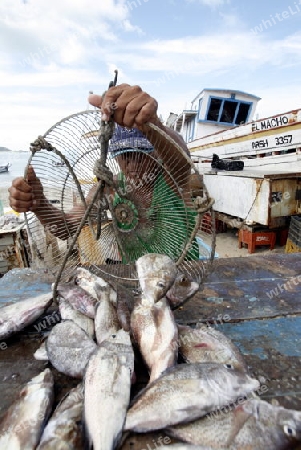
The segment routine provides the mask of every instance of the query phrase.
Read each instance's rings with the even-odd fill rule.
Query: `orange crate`
[[[274,249],[276,241],[276,232],[270,231],[262,231],[252,232],[251,230],[243,229],[239,229],[239,248],[242,248],[242,244],[247,244],[249,253],[254,253],[256,246],[270,245],[270,250]]]

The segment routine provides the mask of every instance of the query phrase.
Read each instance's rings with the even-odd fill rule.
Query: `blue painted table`
[[[174,314],[178,323],[195,324],[199,322],[210,323],[226,334],[242,351],[251,372],[267,388],[261,398],[277,401],[285,407],[301,410],[301,259],[299,254],[273,254],[261,256],[255,255],[242,258],[225,258],[216,260],[214,268],[197,294]],[[34,334],[25,331],[7,341],[7,349],[0,351],[0,387],[2,395],[0,401],[0,414],[8,407],[20,386],[45,367],[46,363],[34,360],[33,353],[39,345],[41,339]],[[5,303],[18,300],[31,293],[39,293],[49,289],[53,277],[51,273],[39,272],[34,273],[25,268],[24,276],[19,272],[15,272],[15,279],[10,273],[0,280],[0,302]],[[151,434],[148,439],[142,436],[135,436],[125,442],[123,449],[139,450],[147,447],[153,448],[156,441],[156,434]],[[78,382],[54,371],[58,399],[71,387]]]

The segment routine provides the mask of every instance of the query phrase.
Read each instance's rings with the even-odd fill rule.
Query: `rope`
[[[101,159],[100,159],[98,160],[97,160],[94,166],[93,171],[94,175],[96,176],[97,180],[103,182],[108,185],[111,186],[113,185],[113,175],[111,171],[107,166],[103,166],[101,162]]]
[[[30,149],[32,153],[36,153],[34,152],[44,149],[48,151],[53,151],[54,149],[54,147],[49,143],[47,141],[43,136],[38,136],[38,137],[34,142],[30,144]]]
[[[101,149],[101,154],[100,159],[96,161],[93,171],[97,178],[100,181],[99,198],[100,201],[103,197],[104,189],[106,182],[112,187],[113,181],[113,175],[110,170],[106,166],[106,162],[109,144],[109,141],[113,135],[115,126],[115,124],[111,118],[108,122],[101,120],[100,133],[99,138]],[[101,219],[102,213],[101,202],[99,202],[99,206],[97,210],[97,219],[96,240],[100,239],[101,229]]]

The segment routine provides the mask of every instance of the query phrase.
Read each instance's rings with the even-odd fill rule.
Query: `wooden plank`
[[[301,319],[299,302],[301,285],[298,278],[301,273],[300,254],[272,254],[261,256],[255,255],[245,258],[227,258],[216,260],[214,269],[203,284],[203,289],[181,309],[174,312],[177,321],[183,323],[191,323],[211,321],[239,347],[244,356],[251,374],[261,382],[261,386],[265,386],[261,397],[269,401],[276,400],[285,407],[301,410]],[[0,415],[8,408],[22,385],[44,368],[47,363],[34,360],[33,354],[40,344],[43,332],[39,333],[33,324],[26,330],[0,344],[0,389],[2,394],[0,401]],[[0,302],[7,303],[49,290],[53,277],[52,272],[36,271],[29,269],[19,269],[5,275],[0,281]],[[151,450],[161,443],[168,444],[163,431],[146,435],[129,435],[122,446],[123,450]],[[56,404],[68,389],[76,385],[78,381],[62,375],[52,368],[55,379]],[[147,372],[140,361],[137,372],[137,381],[132,390],[132,397],[147,383]],[[284,285],[293,279],[297,280],[290,288],[281,290],[278,284]],[[274,296],[270,298],[266,293],[274,290]],[[43,317],[36,322],[44,321]]]
[[[242,258],[226,258],[215,260],[213,271],[208,276],[199,292],[179,310],[175,311],[175,317],[179,322],[188,323],[215,321],[220,314],[230,316],[231,321],[250,319],[274,317],[281,315],[285,316],[300,313],[301,309],[300,297],[301,293],[301,259],[299,254],[272,254],[270,255],[254,255]]]
[[[249,367],[250,371],[255,377],[261,381],[261,385],[267,385],[267,391],[260,396],[266,400],[277,399],[282,406],[290,408],[301,410],[301,316],[295,317],[284,317],[272,319],[246,321],[239,323],[222,323],[217,326],[218,330],[226,334],[240,349]]]
[[[0,407],[0,416],[6,411],[17,395],[22,386],[26,383],[33,377],[37,375],[48,366],[48,362],[35,360],[33,354],[41,344],[41,333],[40,338],[27,336],[23,332],[13,337],[4,341],[0,342],[0,388],[1,392]],[[51,366],[51,370],[53,374],[55,382],[55,405],[70,388],[74,387],[78,384],[79,380],[68,377],[58,372]]]
[[[11,270],[0,279],[0,306],[3,305],[15,302],[31,297],[37,296],[43,293],[49,292],[51,289],[51,284],[54,280],[54,275],[51,271],[45,270],[37,270],[30,268],[18,269],[20,268],[16,268]]]

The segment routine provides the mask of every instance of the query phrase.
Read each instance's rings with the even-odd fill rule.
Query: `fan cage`
[[[214,214],[204,186],[202,199],[203,213],[198,214],[195,199],[191,199],[191,207],[181,209],[178,204],[187,202],[181,188],[184,182],[182,168],[172,152],[167,153],[172,146],[179,154],[181,162],[189,164],[191,174],[202,182],[201,177],[191,160],[175,142],[161,130],[149,125],[143,131],[151,142],[165,151],[164,164],[159,154],[152,154],[136,151],[131,163],[136,165],[132,171],[138,172],[137,178],[125,177],[120,176],[121,166],[125,163],[126,155],[115,158],[107,158],[107,165],[114,177],[114,186],[113,190],[106,187],[104,193],[106,198],[99,198],[97,204],[102,205],[101,222],[101,234],[99,240],[95,239],[98,209],[93,207],[89,216],[89,223],[83,227],[74,246],[70,249],[74,233],[72,222],[65,221],[67,233],[62,240],[58,235],[55,222],[51,221],[51,225],[42,226],[34,213],[26,213],[29,236],[33,257],[33,265],[48,268],[57,273],[64,260],[66,253],[70,252],[62,278],[67,279],[78,266],[89,267],[93,272],[109,278],[127,281],[136,279],[135,260],[144,253],[166,253],[179,264],[179,269],[192,279],[202,281],[210,268],[215,254],[215,223]],[[44,149],[33,151],[28,163],[33,167],[42,184],[47,201],[46,210],[50,204],[66,215],[79,206],[82,210],[73,216],[77,223],[81,220],[87,204],[85,200],[96,189],[97,181],[94,172],[95,163],[101,156],[99,137],[101,115],[98,110],[87,110],[68,117],[57,123],[46,132],[43,137],[52,147],[51,151]],[[192,246],[197,247],[198,257],[192,259],[189,250]],[[144,162],[143,175],[140,169],[141,153],[143,153]],[[154,185],[156,189],[156,197],[154,200]],[[155,180],[161,178],[161,184]],[[110,207],[104,207],[108,202]]]

